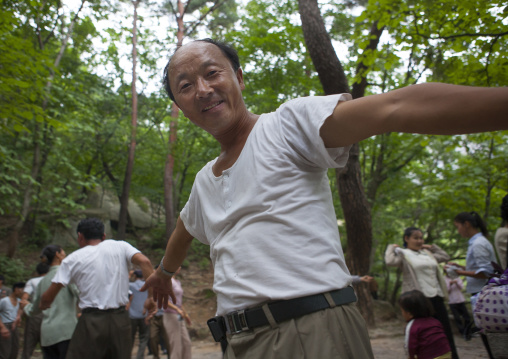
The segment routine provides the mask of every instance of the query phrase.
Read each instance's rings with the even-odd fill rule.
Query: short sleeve
[[[282,135],[304,164],[321,168],[337,168],[344,167],[347,162],[350,146],[337,148],[326,148],[322,139],[319,133],[320,129],[324,122],[333,112],[335,108],[340,101],[347,101],[351,99],[351,94],[340,94],[338,95],[309,97],[305,97],[292,100],[283,105],[277,110],[277,114],[280,119]]]
[[[34,281],[32,277],[26,284],[24,288],[24,292],[30,295],[34,292],[35,288],[34,283]]]
[[[52,280],[52,283],[63,284],[61,285],[67,286],[71,281],[71,267],[70,263],[67,259],[71,258],[69,256],[63,260],[58,269],[55,275]]]
[[[124,241],[118,241],[118,243],[122,243],[125,253],[127,259],[130,261],[135,254],[140,253],[140,251],[129,243]]]

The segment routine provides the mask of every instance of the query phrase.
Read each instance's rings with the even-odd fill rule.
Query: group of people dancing
[[[157,312],[150,290],[143,289],[144,281],[155,270],[149,259],[127,242],[106,239],[103,222],[96,218],[87,218],[79,222],[77,229],[79,249],[68,255],[60,245],[52,244],[45,247],[40,254],[41,263],[36,268],[47,268],[40,271],[37,281],[30,280],[26,283],[15,283],[12,293],[5,290],[6,298],[0,301],[0,359],[17,359],[19,349],[19,335],[17,331],[23,312],[26,316],[24,348],[22,358],[30,358],[39,341],[44,359],[87,358],[131,358],[138,321],[133,313],[139,312],[148,335],[153,331],[151,343],[153,358],[159,358],[159,342],[163,341],[170,357],[174,359],[191,359],[191,342],[185,323],[191,324],[190,318],[182,305],[183,289],[177,277],[180,269],[172,276],[174,295],[168,302],[166,310]],[[137,358],[142,359],[147,345],[148,339],[138,349]],[[141,293],[145,296],[139,305],[137,296]],[[140,343],[144,340],[140,331]],[[136,283],[138,279],[143,283]]]
[[[402,293],[399,300],[403,315],[408,323],[406,330],[406,346],[410,358],[458,358],[458,355],[445,302],[450,294],[449,303],[459,330],[468,341],[468,328],[474,324],[466,308],[462,294],[462,281],[459,276],[467,277],[466,293],[470,295],[471,306],[474,310],[477,296],[494,272],[493,263],[497,263],[494,248],[487,238],[487,228],[481,216],[475,212],[461,212],[454,217],[454,224],[461,237],[468,239],[468,247],[464,266],[450,261],[450,256],[436,244],[425,244],[423,231],[415,227],[409,227],[404,232],[402,245],[396,244],[389,245],[385,253],[386,265],[399,267],[402,271]],[[496,233],[495,243],[499,256],[500,267],[506,268],[506,251],[508,235],[508,195],[502,200],[501,211],[503,223]],[[438,263],[446,263],[443,270]]]

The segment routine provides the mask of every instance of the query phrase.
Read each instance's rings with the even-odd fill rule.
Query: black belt
[[[125,311],[125,306],[121,306],[117,308],[101,309],[93,307],[89,307],[82,309],[82,313],[84,314],[91,313],[105,313],[120,312]]]
[[[227,334],[236,334],[260,326],[268,325],[269,322],[261,306],[256,308],[247,309],[229,313],[224,316],[219,316],[209,319],[207,323],[216,343],[224,340]],[[268,307],[272,315],[277,323],[292,319],[331,307],[326,298],[324,293],[314,295],[269,303]],[[352,287],[345,288],[329,292],[334,303],[338,306],[357,301],[356,296]]]

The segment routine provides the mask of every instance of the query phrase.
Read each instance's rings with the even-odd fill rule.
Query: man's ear
[[[240,87],[242,91],[245,89],[245,85],[243,77],[243,72],[241,68],[237,68],[239,69],[236,72],[236,76],[239,83]]]
[[[101,241],[104,241],[106,239],[106,235],[105,232],[102,236]]]

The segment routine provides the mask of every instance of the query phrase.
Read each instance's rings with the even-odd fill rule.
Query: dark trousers
[[[19,346],[19,334],[17,328],[12,331],[12,323],[4,323],[5,327],[10,331],[10,337],[6,338],[0,337],[0,359],[16,359],[18,354]]]
[[[70,340],[66,340],[49,346],[42,347],[43,357],[45,359],[65,359],[68,349],[70,342]]]
[[[144,358],[144,353],[148,343],[149,337],[149,328],[147,324],[145,324],[145,318],[135,319],[131,319],[131,331],[132,335],[131,336],[132,343],[134,346],[135,335],[136,337],[136,332],[139,332],[139,345],[136,358],[140,359]]]
[[[452,313],[456,324],[460,333],[463,334],[465,329],[470,322],[471,321],[469,313],[464,302],[463,303],[459,303],[449,304]]]
[[[23,350],[22,354],[21,359],[30,359],[37,344],[40,343],[42,318],[43,314],[41,313],[31,317],[26,317],[25,326],[24,339]]]
[[[127,311],[123,307],[112,310],[97,310],[89,311],[86,308],[79,319],[75,330],[71,339],[67,354],[68,359],[84,358],[103,359],[130,359],[132,346],[131,339],[131,330],[130,319]]]
[[[446,335],[451,349],[453,359],[459,359],[458,355],[457,350],[455,345],[452,331],[449,319],[447,310],[442,297],[437,296],[429,299],[431,302],[435,312],[434,317],[435,318],[440,321],[443,326]]]

